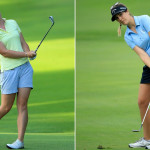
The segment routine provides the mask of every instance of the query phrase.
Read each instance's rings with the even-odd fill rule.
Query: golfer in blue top
[[[121,25],[126,25],[127,27],[124,38],[126,42],[136,53],[144,63],[146,65],[143,67],[143,71],[139,89],[138,102],[139,107],[140,111],[141,119],[142,120],[144,116],[150,101],[150,17],[146,15],[138,16],[132,16],[128,10],[126,6],[120,3],[117,3],[111,7],[111,12],[112,16],[111,20],[114,21],[116,20],[120,25],[118,32],[119,36],[121,33]],[[143,126],[143,131],[144,137],[142,138],[138,141],[134,143],[129,144],[129,147],[133,148],[144,147],[147,149],[150,149],[150,111],[148,111],[147,116],[145,119]]]

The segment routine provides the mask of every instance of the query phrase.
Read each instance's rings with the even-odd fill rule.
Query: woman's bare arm
[[[144,63],[146,65],[150,68],[150,57],[149,56],[144,50],[137,46],[135,46],[133,50],[135,51],[140,58]]]
[[[37,55],[35,53],[34,51],[24,52],[20,52],[6,49],[5,45],[1,42],[0,43],[0,54],[5,57],[12,58],[20,58],[27,57],[31,58]]]
[[[28,45],[24,39],[23,35],[22,34],[21,32],[20,35],[20,39],[22,47],[24,51],[25,52],[29,52],[30,50],[29,46]]]

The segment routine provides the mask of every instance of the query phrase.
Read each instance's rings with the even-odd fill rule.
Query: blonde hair
[[[120,24],[117,31],[118,33],[118,37],[121,37],[121,28],[122,24]]]
[[[121,37],[121,30],[122,24],[120,24],[117,31],[118,33],[118,37]],[[132,17],[134,16],[130,13],[129,12],[130,16],[132,16]]]

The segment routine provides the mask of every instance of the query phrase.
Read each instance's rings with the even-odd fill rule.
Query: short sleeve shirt
[[[23,52],[23,51],[20,39],[20,33],[21,31],[16,21],[14,20],[8,20],[4,19],[5,21],[5,30],[4,30],[0,28],[0,42],[2,42],[8,50],[18,51]],[[23,64],[28,61],[28,58],[24,57],[25,58],[18,58],[18,59],[3,57],[5,56],[0,55],[1,59],[1,71],[3,72],[5,70],[9,70],[17,67]]]
[[[143,15],[141,16],[134,16],[135,23],[136,25],[136,29],[137,33],[135,33],[127,27],[124,38],[126,42],[132,49],[136,46],[140,47],[141,48],[150,56],[150,38],[148,34],[149,31],[150,33],[150,17],[147,15]]]

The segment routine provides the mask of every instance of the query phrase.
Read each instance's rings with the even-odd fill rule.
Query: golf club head
[[[49,18],[51,21],[53,25],[54,23],[54,21],[53,16],[50,16]]]
[[[140,132],[140,130],[132,130],[132,132]]]

